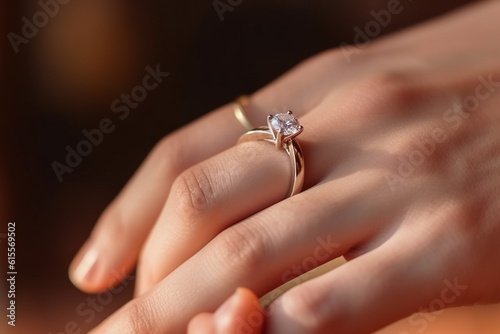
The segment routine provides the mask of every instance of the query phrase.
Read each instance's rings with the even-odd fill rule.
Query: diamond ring
[[[259,127],[245,133],[238,141],[238,143],[259,140],[270,142],[275,145],[278,150],[285,150],[290,159],[292,170],[292,178],[287,197],[290,197],[300,192],[304,182],[304,160],[302,151],[300,146],[295,138],[303,131],[303,127],[293,115],[292,110],[285,113],[281,113],[273,115],[269,115],[267,119],[268,127]]]

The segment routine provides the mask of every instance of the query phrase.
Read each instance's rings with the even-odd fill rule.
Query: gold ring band
[[[245,111],[245,107],[249,104],[249,99],[247,95],[243,95],[239,97],[238,97],[234,103],[233,108],[236,119],[248,130],[250,130],[256,128],[252,123],[248,117]]]

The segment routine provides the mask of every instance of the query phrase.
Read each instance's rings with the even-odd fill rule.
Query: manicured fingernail
[[[70,276],[71,281],[77,286],[84,289],[93,285],[99,278],[99,256],[98,251],[93,242],[87,241],[77,254],[72,263],[69,270]]]
[[[232,296],[228,299],[218,308],[214,314],[214,318],[215,322],[217,328],[224,328],[227,324],[231,322],[234,311],[237,305],[237,303],[240,293],[239,287]]]

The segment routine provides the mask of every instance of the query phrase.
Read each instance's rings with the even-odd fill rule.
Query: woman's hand
[[[246,286],[261,295],[304,272],[342,255],[351,261],[340,268],[294,288],[277,300],[266,329],[271,333],[367,333],[423,308],[443,307],[500,301],[500,268],[496,265],[500,251],[500,205],[497,195],[500,189],[500,51],[499,2],[487,2],[368,45],[347,64],[342,50],[328,51],[309,60],[252,96],[247,111],[253,123],[263,125],[269,112],[292,109],[306,130],[298,137],[305,155],[306,172],[304,192],[284,200],[292,176],[287,155],[265,142],[252,142],[232,146],[244,131],[233,117],[231,106],[225,106],[166,138],[157,147],[116,200],[108,208],[70,270],[73,281],[84,290],[95,293],[116,284],[138,261],[137,297],[96,329],[94,333],[182,333],[195,313],[214,311],[239,286]]]

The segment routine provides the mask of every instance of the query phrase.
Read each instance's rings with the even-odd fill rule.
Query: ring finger
[[[148,290],[193,255],[225,228],[285,198],[292,175],[289,160],[285,152],[280,149],[279,153],[274,146],[264,142],[249,142],[238,145],[183,172],[174,183],[166,204],[141,254],[138,269],[137,294],[141,294]]]

